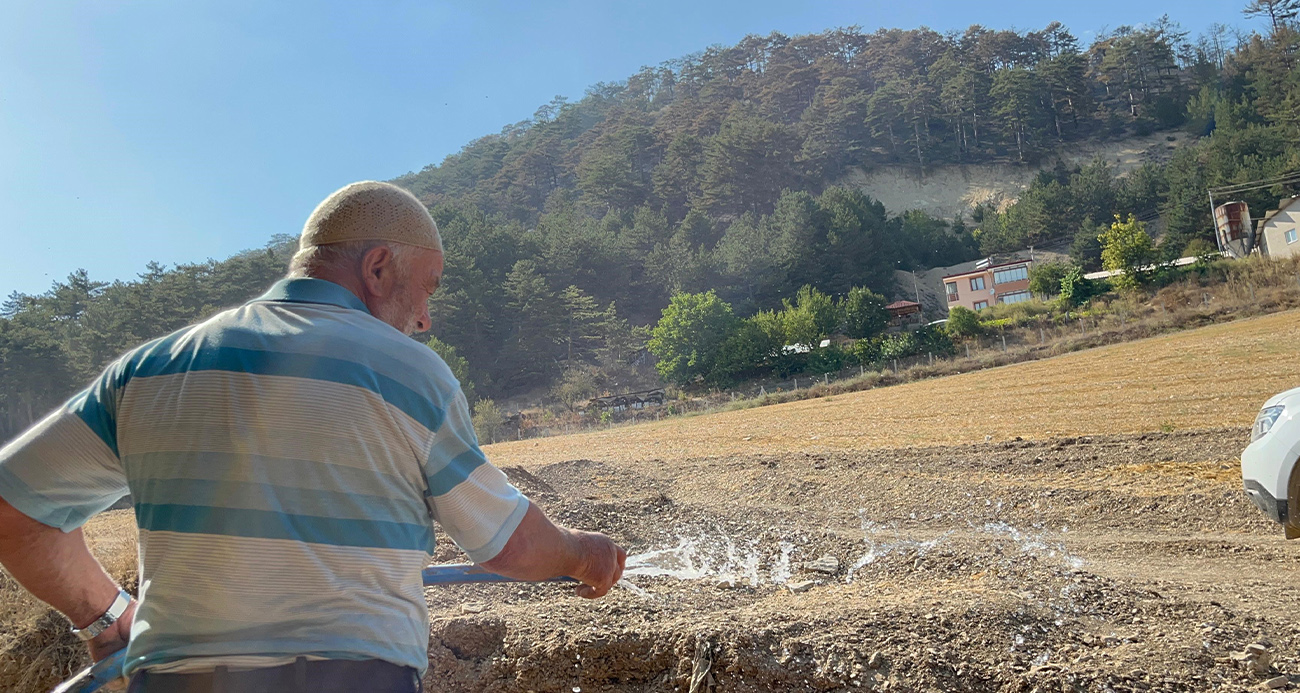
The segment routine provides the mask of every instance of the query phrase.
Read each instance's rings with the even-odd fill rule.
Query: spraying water
[[[729,537],[717,535],[701,535],[692,537],[679,537],[675,546],[643,552],[628,557],[624,576],[663,576],[687,580],[716,579],[743,582],[755,587],[764,583],[762,567],[764,557],[756,539],[739,546]],[[795,548],[793,544],[781,542],[779,556],[773,560],[768,582],[781,584],[790,578],[790,557]]]
[[[628,556],[624,577],[668,577],[681,580],[717,580],[748,584],[752,587],[787,584],[796,571],[794,557],[807,548],[788,539],[777,541],[775,547],[764,548],[756,538],[741,543],[721,533],[701,533],[677,537],[673,545]],[[953,540],[958,530],[952,529],[932,538],[918,539],[903,537],[897,525],[884,525],[873,521],[860,512],[864,552],[850,563],[842,580],[850,584],[858,574],[887,557],[895,555],[909,559],[920,558]],[[991,522],[978,526],[966,523],[972,532],[986,537],[985,543],[995,548],[988,555],[1015,556],[1044,561],[1067,570],[1079,570],[1084,562],[1069,553],[1062,544],[1046,539],[1044,534],[1032,534],[1002,522]],[[625,580],[626,586],[645,596],[645,591]],[[1013,550],[1006,552],[1007,543]]]

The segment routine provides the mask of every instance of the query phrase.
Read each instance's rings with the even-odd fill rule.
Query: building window
[[[977,311],[984,309],[988,307],[988,301],[979,301],[974,304],[974,310]]]
[[[1027,291],[1019,291],[1005,294],[1000,299],[1001,303],[1010,304],[1027,301],[1031,299],[1031,294]]]
[[[1028,267],[1022,266],[999,270],[994,271],[994,284],[1001,284],[1010,282],[1028,280]]]
[[[958,300],[958,290],[956,282],[945,282],[945,287],[948,301],[951,302]]]
[[[970,286],[972,291],[979,291],[985,289],[985,277],[976,277],[971,279],[970,280]]]
[[[1285,239],[1288,244],[1296,243],[1297,239],[1297,230],[1292,229],[1285,232]]]

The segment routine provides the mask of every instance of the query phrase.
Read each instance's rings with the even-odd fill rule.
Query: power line
[[[1296,183],[1300,183],[1300,171],[1271,179],[1264,179],[1233,185],[1210,188],[1209,192],[1213,194],[1232,194]]]
[[[1217,194],[1221,194],[1234,195],[1255,190],[1270,188],[1281,185],[1288,185],[1300,183],[1300,176],[1294,179],[1272,183],[1240,188],[1228,191],[1225,193],[1221,191],[1216,191]]]
[[[1225,185],[1213,189],[1218,190],[1224,190],[1243,186],[1247,186],[1256,184],[1273,182],[1300,176],[1300,172],[1290,172],[1276,177],[1260,179],[1241,183]]]

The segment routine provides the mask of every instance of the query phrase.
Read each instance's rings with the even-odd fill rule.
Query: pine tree
[[[1300,0],[1252,0],[1243,10],[1243,14],[1248,17],[1265,17],[1269,19],[1272,31],[1275,36],[1279,34],[1286,24],[1300,13]]]

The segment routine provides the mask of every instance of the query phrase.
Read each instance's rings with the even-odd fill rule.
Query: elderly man
[[[433,549],[433,520],[476,562],[493,571],[527,581],[572,575],[582,597],[602,597],[621,576],[626,553],[604,535],[557,527],[488,462],[476,442],[463,392],[442,359],[408,335],[430,328],[427,300],[439,285],[444,260],[437,228],[424,206],[409,193],[382,182],[347,185],[322,202],[307,221],[288,275],[259,299],[144,345],[121,357],[87,388],[0,451],[0,562],[31,593],[65,614],[97,660],[125,646],[132,691],[416,691],[427,665],[428,621],[420,572]],[[139,529],[139,602],[122,592],[88,551],[79,526],[130,491]]]

